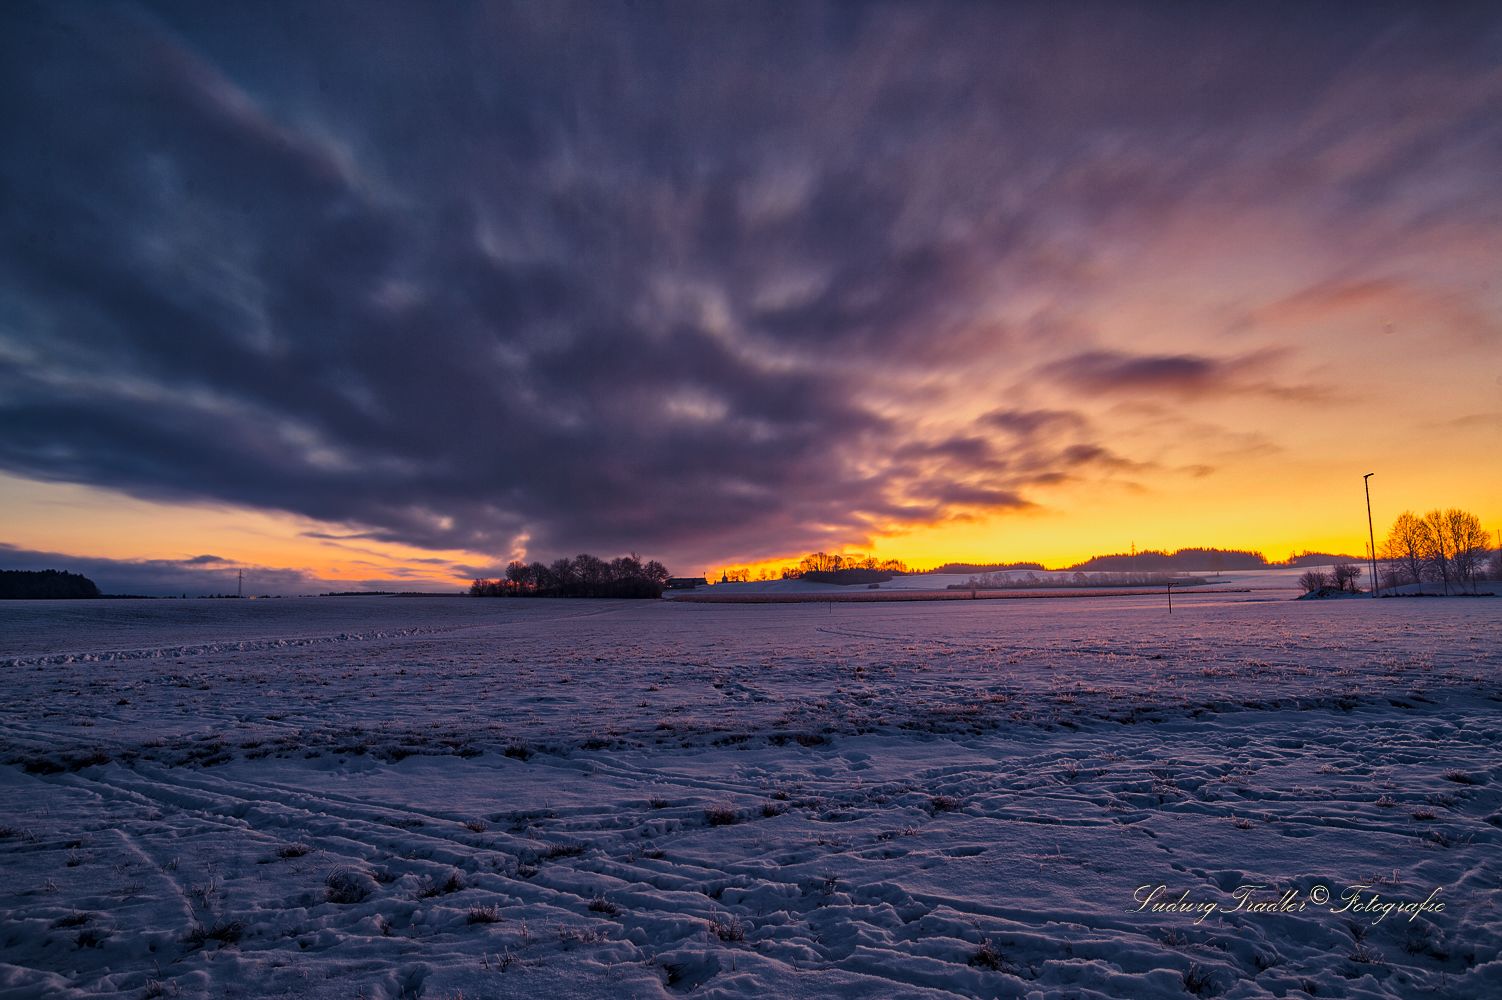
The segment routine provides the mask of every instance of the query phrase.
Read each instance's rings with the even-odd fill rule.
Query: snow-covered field
[[[1160,597],[822,606],[355,598],[260,601],[13,603],[0,606],[0,997],[814,997],[1502,997],[1502,652],[1502,600],[1291,602],[1292,591],[1259,588],[1248,594],[1176,594],[1172,617]]]

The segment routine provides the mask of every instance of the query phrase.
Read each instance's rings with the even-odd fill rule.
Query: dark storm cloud
[[[1155,395],[1194,397],[1214,393],[1259,395],[1292,401],[1321,402],[1339,398],[1337,390],[1326,386],[1280,382],[1267,376],[1277,359],[1277,352],[1266,351],[1242,356],[1219,358],[1188,354],[1166,355],[1136,355],[1116,351],[1096,350],[1079,353],[1045,365],[1038,371],[1041,375],[1076,390],[1098,394]]]
[[[1048,409],[1003,409],[992,410],[981,417],[980,424],[992,429],[1006,431],[1018,436],[1029,437],[1040,434],[1062,431],[1077,431],[1089,423],[1081,413]]]
[[[1237,361],[1187,355],[1136,356],[1110,351],[1090,351],[1069,357],[1044,367],[1041,374],[1080,389],[1099,392],[1135,392],[1140,391],[1193,394],[1225,389],[1237,383],[1241,376],[1240,365]]]
[[[29,477],[91,483],[150,498],[230,501],[350,525],[347,538],[506,553],[519,538],[536,554],[633,548],[666,557],[783,552],[966,509],[1023,508],[1027,485],[1127,463],[1061,411],[995,411],[969,434],[925,429],[881,402],[908,383],[998,356],[1027,372],[1093,285],[1101,234],[1152,222],[1167,207],[1216,185],[1217,198],[1251,200],[1287,182],[1318,148],[1280,146],[1256,173],[1234,166],[1234,143],[1304,115],[1313,95],[1338,93],[1374,65],[1391,80],[1443,54],[1455,76],[1485,64],[1495,21],[1458,11],[1445,25],[1310,10],[1157,10],[1110,4],[1046,16],[1042,8],[762,5],[267,5],[15,3],[0,19],[0,468]],[[1226,362],[1196,355],[1130,356],[1084,344],[1045,376],[1087,391],[1126,387],[1196,392],[1239,381]],[[1424,163],[1430,137],[1418,131],[1325,203],[1332,214],[1359,212]],[[1001,315],[1022,296],[1055,303],[1022,318]]]

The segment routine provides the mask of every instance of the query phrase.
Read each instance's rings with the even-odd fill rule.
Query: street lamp
[[[1375,560],[1375,550],[1370,501],[1369,479],[1375,474],[1368,472],[1363,478],[1367,506],[1369,529],[1369,556],[1370,562],[1372,594],[1373,598],[1378,597],[1378,581]]]

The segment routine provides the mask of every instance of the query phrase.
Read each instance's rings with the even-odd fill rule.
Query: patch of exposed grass
[[[192,947],[202,948],[210,941],[216,941],[222,946],[234,945],[240,941],[246,929],[241,921],[220,921],[206,928],[201,924],[197,925],[185,936],[184,943]]]
[[[1190,968],[1183,974],[1184,989],[1193,996],[1201,997],[1213,996],[1220,992],[1211,974],[1196,964],[1191,964]]]
[[[370,895],[370,877],[349,869],[336,868],[326,876],[325,883],[327,899],[333,903],[347,905],[361,902]]]
[[[79,948],[92,948],[101,946],[108,936],[106,932],[99,928],[85,927],[75,937],[75,945]]]
[[[459,892],[467,887],[462,873],[457,870],[451,870],[442,881],[435,879],[430,881],[418,894],[418,898],[424,899],[447,895]]]
[[[466,917],[466,923],[470,925],[499,923],[503,920],[497,905],[491,905],[483,907],[474,907],[469,910]]]
[[[739,942],[744,941],[747,931],[745,923],[738,917],[731,916],[715,915],[712,919],[710,925],[711,932],[722,942]]]
[[[993,971],[1011,971],[1011,965],[990,938],[986,938],[979,949],[969,957],[968,964],[973,967],[987,969]]]

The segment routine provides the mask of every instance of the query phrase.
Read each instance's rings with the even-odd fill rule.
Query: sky
[[[1379,538],[1398,511],[1460,506],[1502,525],[1502,10],[1493,4],[449,3],[20,3],[0,8],[0,568],[87,568],[107,591],[222,591],[244,567],[249,590],[450,589],[516,559],[637,552],[685,575],[839,550],[932,565],[950,560],[1071,562],[1102,552],[1203,545],[1289,552],[1366,550],[1365,472]]]

